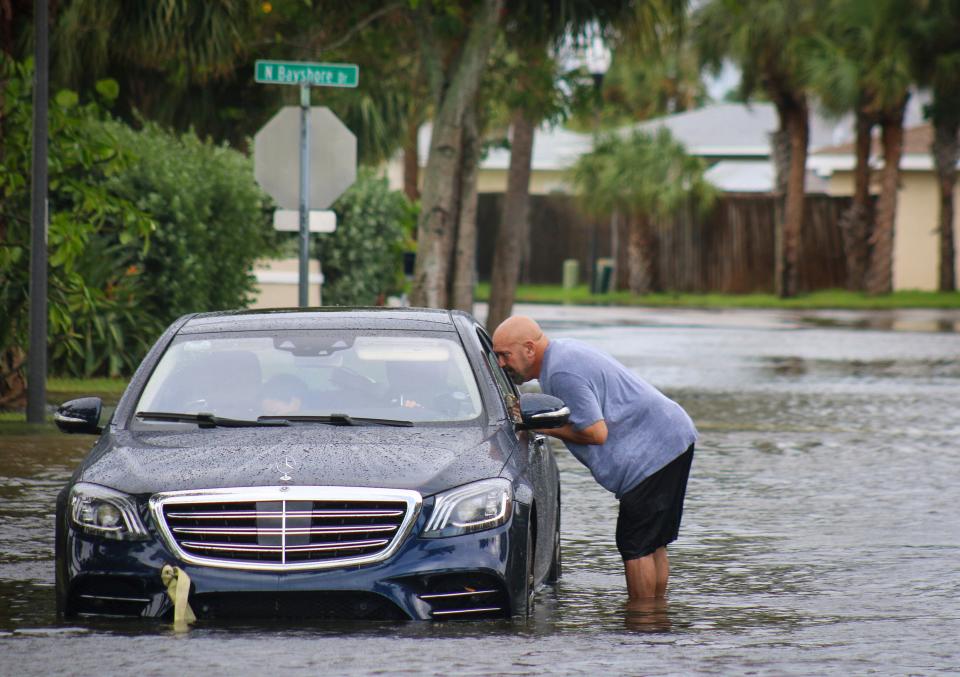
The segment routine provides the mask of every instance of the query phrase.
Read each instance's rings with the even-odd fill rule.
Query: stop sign
[[[327,107],[311,107],[309,117],[309,208],[326,209],[356,180],[356,136]],[[255,178],[262,188],[284,209],[298,209],[299,202],[300,107],[287,106],[274,116],[254,137]]]

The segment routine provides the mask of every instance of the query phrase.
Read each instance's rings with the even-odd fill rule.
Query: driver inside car
[[[267,380],[261,391],[261,407],[263,415],[272,416],[279,416],[296,414],[300,413],[308,390],[305,383],[297,377],[290,374],[278,374]]]

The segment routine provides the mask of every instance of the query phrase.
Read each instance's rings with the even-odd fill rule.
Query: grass
[[[634,295],[626,290],[593,295],[584,284],[567,291],[558,285],[520,285],[515,296],[515,302],[526,303],[625,306],[712,308],[830,309],[847,309],[870,310],[910,308],[960,309],[960,292],[898,291],[888,295],[874,296],[842,290],[824,290],[801,295],[790,299],[782,299],[772,294],[665,293]],[[476,292],[477,301],[489,300],[489,283],[479,283]]]
[[[48,391],[70,394],[74,394],[78,396],[89,395],[114,395],[118,397],[127,386],[128,380],[120,378],[72,378],[52,377],[48,379],[47,387]]]

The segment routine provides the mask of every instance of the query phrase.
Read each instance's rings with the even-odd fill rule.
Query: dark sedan
[[[106,426],[100,429],[100,400],[86,397],[62,405],[55,416],[61,430],[101,435],[58,498],[56,522],[56,588],[59,613],[173,618],[175,605],[161,572],[183,571],[190,609],[200,618],[281,617],[404,619],[488,618],[527,614],[535,589],[560,575],[558,470],[544,438],[533,430],[562,425],[569,414],[561,401],[542,394],[519,394],[498,365],[487,333],[468,313],[422,309],[322,309],[198,314],[178,319],[157,341],[135,374]]]

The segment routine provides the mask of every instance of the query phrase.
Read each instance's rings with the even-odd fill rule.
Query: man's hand
[[[577,430],[569,423],[559,428],[537,430],[538,433],[551,436],[569,442],[586,445],[601,445],[605,443],[607,439],[608,433],[607,427],[604,420],[600,420],[581,430]]]

